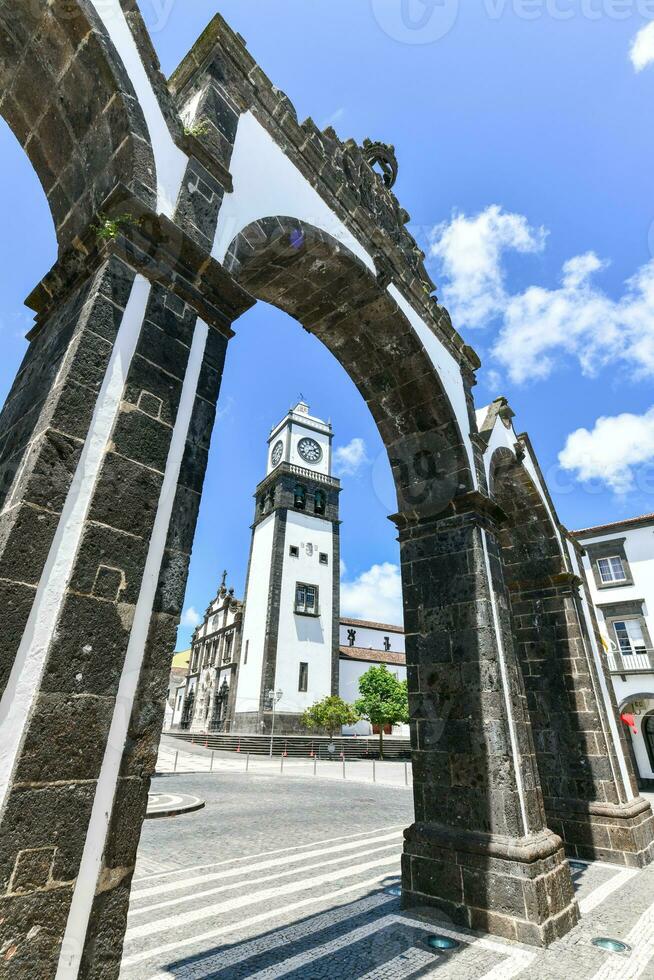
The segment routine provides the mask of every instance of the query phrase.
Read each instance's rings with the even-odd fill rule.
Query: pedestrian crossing
[[[399,901],[384,890],[399,879],[403,827],[390,825],[367,831],[174,870],[152,871],[140,862],[133,886],[120,980],[201,980],[205,978],[264,980],[285,976],[294,980],[355,978],[430,976],[438,964],[438,978],[451,976],[444,959],[427,948],[424,941],[428,930],[424,923],[400,914]],[[478,978],[512,977],[525,966],[524,952],[519,963],[514,950],[498,942],[457,933],[463,944],[457,955],[459,966]]]
[[[443,923],[436,926],[400,909],[399,901],[386,890],[399,879],[403,827],[389,824],[374,829],[180,868],[163,868],[147,857],[139,860],[132,893],[120,980],[346,980],[409,980],[415,978],[502,980],[532,976],[537,954],[533,949],[486,936],[473,935]],[[580,938],[568,937],[553,958],[564,967],[568,954],[576,963],[578,977],[599,980],[615,975],[628,980],[645,975],[654,952],[652,907],[648,909],[627,939],[635,946],[628,964],[601,963],[600,954],[583,939],[586,960],[583,965],[573,956]],[[609,898],[629,887],[635,872],[596,862],[573,870],[581,911],[598,914]],[[427,936],[435,930],[460,942],[455,952],[444,956],[427,947]],[[552,960],[554,977],[558,967]]]

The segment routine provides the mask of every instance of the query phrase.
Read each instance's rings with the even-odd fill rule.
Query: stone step
[[[306,758],[315,755],[322,759],[334,758],[338,760],[344,757],[348,759],[374,758],[379,756],[379,740],[377,736],[363,737],[338,737],[333,740],[327,737],[295,736],[273,736],[273,756],[285,754],[292,758]],[[215,751],[226,751],[266,755],[270,754],[270,736],[262,735],[234,735],[194,732],[165,732],[169,736],[181,741],[202,746]],[[407,738],[384,736],[384,757],[390,759],[410,759],[410,740]],[[327,747],[331,745],[336,746],[332,753]]]

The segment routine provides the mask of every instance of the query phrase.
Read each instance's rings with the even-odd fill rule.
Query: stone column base
[[[545,804],[549,827],[563,839],[567,857],[577,857],[587,861],[600,860],[625,866],[639,868],[648,865],[654,858],[654,815],[648,801],[640,797],[626,804],[595,803],[581,800],[545,798]]]
[[[438,824],[416,823],[405,831],[405,843],[402,861],[402,908],[420,910],[429,917],[429,909],[439,910],[456,924],[536,946],[546,946],[572,929],[580,917],[561,839],[548,829],[518,840],[496,835],[453,830]]]

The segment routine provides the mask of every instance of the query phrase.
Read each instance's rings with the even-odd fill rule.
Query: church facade
[[[266,474],[255,490],[255,507],[245,597],[241,602],[226,585],[226,574],[193,637],[188,676],[176,693],[171,729],[258,734],[303,732],[300,720],[305,710],[318,700],[335,693],[351,703],[358,695],[358,678],[373,664],[385,663],[403,680],[406,672],[402,627],[340,617],[340,481],[332,475],[332,426],[310,413],[307,403],[299,402],[271,431],[268,440]],[[364,721],[346,731],[350,734],[370,734],[371,727]]]

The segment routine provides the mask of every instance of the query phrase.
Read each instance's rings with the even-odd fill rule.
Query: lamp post
[[[276,704],[281,700],[283,693],[281,689],[275,690],[272,689],[267,693],[272,703],[272,716],[271,733],[269,757],[272,758],[273,752],[273,744],[275,720],[275,714]]]

